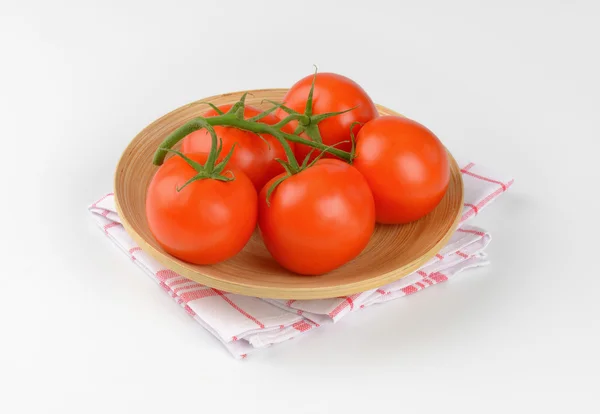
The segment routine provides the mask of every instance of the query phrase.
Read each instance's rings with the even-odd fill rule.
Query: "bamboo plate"
[[[207,106],[197,101],[170,112],[149,125],[136,136],[125,150],[118,164],[115,175],[115,196],[117,211],[126,230],[139,246],[163,265],[185,277],[211,287],[238,294],[281,299],[313,299],[338,297],[376,288],[399,279],[413,272],[434,256],[448,240],[458,224],[463,201],[463,188],[461,174],[454,158],[449,154],[451,165],[451,176],[449,188],[441,203],[430,214],[415,222],[402,226],[378,225],[367,247],[356,259],[325,275],[313,277],[297,276],[281,268],[270,256],[263,243],[257,230],[241,253],[229,260],[212,266],[198,266],[181,261],[166,253],[156,242],[152,236],[145,218],[145,198],[148,185],[157,168],[152,163],[152,157],[159,143],[176,128],[207,110]],[[246,104],[264,108],[261,102],[265,99],[281,101],[286,89],[250,90]],[[241,96],[242,91],[206,98],[201,102],[211,102],[218,105],[235,103]],[[390,109],[377,105],[381,115],[400,115]]]

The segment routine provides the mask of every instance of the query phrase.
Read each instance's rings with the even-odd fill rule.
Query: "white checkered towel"
[[[465,201],[461,224],[448,243],[435,257],[414,273],[400,280],[379,288],[341,298],[314,300],[275,300],[244,296],[221,291],[191,281],[164,267],[138,247],[124,229],[115,208],[113,193],[108,193],[90,206],[89,210],[97,222],[110,239],[125,252],[155,281],[201,325],[219,339],[235,358],[244,358],[252,351],[286,341],[313,329],[332,323],[351,313],[367,306],[380,303],[414,293],[432,285],[445,281],[462,270],[488,264],[484,251],[490,240],[490,236],[485,230],[465,224],[469,219],[478,214],[495,199],[507,190],[513,182],[512,178],[493,173],[484,167],[466,162],[462,169],[465,191]]]

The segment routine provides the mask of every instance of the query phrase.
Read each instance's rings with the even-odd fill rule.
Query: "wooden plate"
[[[292,299],[312,299],[337,297],[376,288],[404,277],[417,269],[434,256],[447,241],[458,224],[463,201],[463,185],[458,165],[450,154],[452,174],[449,189],[441,203],[427,216],[410,224],[398,226],[377,226],[369,244],[357,258],[340,268],[325,275],[314,277],[305,277],[292,274],[281,268],[270,256],[256,231],[243,251],[230,260],[211,266],[196,266],[179,260],[164,252],[151,235],[145,216],[145,200],[148,184],[157,168],[152,163],[152,157],[159,143],[176,128],[207,110],[207,106],[198,101],[177,109],[155,121],[138,134],[125,150],[117,166],[115,177],[115,196],[117,209],[125,229],[142,249],[168,268],[185,277],[211,287],[234,293],[269,298]],[[249,106],[266,107],[260,103],[265,99],[281,101],[286,89],[248,90],[252,94],[246,99]],[[211,102],[217,105],[235,103],[243,92],[237,92],[206,98],[201,102]],[[378,105],[379,113],[387,115],[400,115],[393,111]]]

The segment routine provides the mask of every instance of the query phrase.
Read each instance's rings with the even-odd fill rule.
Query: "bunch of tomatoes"
[[[186,262],[203,265],[214,264],[231,258],[243,249],[257,226],[270,254],[283,268],[301,275],[320,275],[336,269],[354,258],[367,246],[376,225],[400,225],[419,219],[429,213],[440,203],[449,186],[450,168],[446,150],[438,138],[426,127],[405,117],[379,115],[376,106],[362,87],[349,78],[333,73],[316,73],[300,80],[289,89],[283,100],[264,111],[245,104],[245,95],[234,105],[216,106],[179,128],[167,137],[156,152],[154,162],[159,167],[149,185],[146,202],[146,216],[153,236],[166,252]],[[180,152],[171,148],[181,140]]]

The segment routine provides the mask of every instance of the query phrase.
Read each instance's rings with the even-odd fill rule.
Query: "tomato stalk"
[[[342,111],[313,115],[313,97],[317,74],[316,67],[303,114],[302,114],[282,104],[268,100],[274,106],[249,119],[244,119],[244,109],[247,92],[225,113],[212,103],[206,102],[219,115],[212,117],[198,117],[193,119],[174,131],[161,143],[154,156],[153,163],[160,166],[164,161],[167,151],[192,132],[204,128],[212,130],[211,135],[215,135],[212,126],[228,126],[255,133],[260,137],[264,134],[269,134],[276,138],[282,145],[286,153],[287,161],[281,163],[290,174],[298,173],[301,169],[287,141],[305,145],[322,152],[328,152],[348,162],[352,162],[354,155],[354,151],[348,152],[329,146],[324,145],[319,131],[318,124],[325,119],[343,114],[357,108],[355,107]],[[289,115],[274,125],[257,122],[278,109],[281,109]],[[286,133],[281,129],[293,121],[297,121],[298,125],[293,134]],[[310,139],[300,138],[301,133],[306,133]],[[213,146],[217,145],[213,136]],[[210,169],[212,164],[207,162]],[[211,151],[211,156],[215,153]]]
[[[320,142],[303,139],[297,135],[283,132],[281,129],[285,124],[279,123],[273,126],[261,123],[255,121],[240,119],[229,112],[221,115],[206,118],[200,117],[192,119],[169,135],[160,145],[155,153],[153,161],[154,165],[162,165],[169,149],[173,147],[186,136],[195,131],[206,127],[206,125],[213,126],[226,126],[235,127],[240,129],[258,134],[269,134],[273,136],[281,142],[286,152],[289,163],[296,163],[294,155],[286,140],[297,143],[306,145],[316,149],[326,151],[338,157],[347,161],[351,161],[351,156],[348,152],[334,148],[330,148]]]
[[[342,111],[313,115],[312,107],[314,90],[317,72],[315,72],[305,107],[304,113],[300,113],[280,103],[266,100],[274,105],[252,118],[244,119],[246,93],[225,113],[212,103],[206,102],[218,115],[213,117],[198,117],[191,120],[171,133],[160,145],[154,155],[153,161],[154,165],[162,165],[168,151],[173,152],[180,156],[199,173],[183,185],[182,189],[190,183],[199,179],[210,178],[225,181],[234,179],[233,174],[229,177],[222,173],[233,153],[234,147],[229,153],[219,164],[215,165],[216,161],[222,150],[222,141],[218,147],[218,139],[214,130],[213,126],[223,126],[232,127],[251,132],[262,138],[262,134],[268,134],[276,138],[282,144],[287,160],[276,159],[284,169],[286,173],[272,184],[266,194],[266,201],[268,206],[270,196],[277,186],[291,176],[311,167],[327,152],[351,163],[354,157],[354,137],[351,130],[352,142],[352,151],[348,152],[335,148],[335,144],[331,146],[324,145],[318,127],[318,123],[328,118],[340,115],[356,108],[352,108]],[[171,148],[191,133],[204,127],[211,135],[211,150],[205,166],[200,165],[179,152]],[[310,154],[299,164],[290,146],[288,141],[312,147]],[[273,125],[257,122],[268,115],[280,108],[289,115]],[[281,130],[292,121],[297,121],[298,125],[292,135]],[[311,155],[316,149],[321,153],[316,159],[309,163]],[[304,132],[309,136],[310,140],[298,136]]]
[[[355,126],[358,125],[363,125],[363,123],[356,121],[351,124],[350,128],[351,146],[350,157],[351,155],[351,162],[350,160],[351,164],[353,159],[354,160],[356,152],[356,139],[355,135],[353,131]]]

